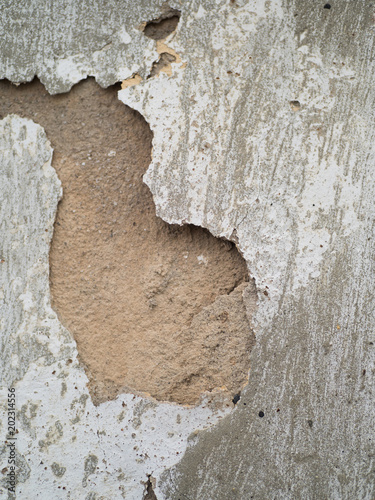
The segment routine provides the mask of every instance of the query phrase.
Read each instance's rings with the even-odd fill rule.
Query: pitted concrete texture
[[[126,61],[127,72],[120,99],[143,115],[153,131],[152,162],[144,178],[153,193],[157,214],[169,223],[188,223],[208,229],[213,234],[236,242],[257,284],[260,300],[253,320],[257,341],[250,355],[250,378],[234,410],[213,428],[192,433],[187,450],[180,461],[168,454],[169,464],[155,458],[157,472],[144,468],[143,482],[152,475],[156,480],[154,490],[158,499],[228,500],[251,499],[373,499],[375,495],[374,406],[375,347],[374,324],[374,167],[375,163],[374,4],[363,1],[336,0],[328,3],[308,0],[190,0],[169,6],[182,12],[176,30],[162,43],[177,56],[166,71],[150,77],[151,66],[160,59],[160,41],[146,37],[129,58],[126,49],[102,61],[103,82],[123,73],[115,63]],[[102,32],[102,22],[92,9],[93,34],[88,35],[89,50],[84,52],[84,35],[77,36],[79,47],[71,42],[69,22],[88,15],[82,3],[77,4],[68,22],[55,20],[53,13],[67,2],[59,1],[48,15],[40,8],[42,23],[39,37],[26,28],[21,41],[36,39],[20,52],[19,24],[3,10],[8,39],[3,38],[4,70],[17,81],[34,70],[38,59],[38,74],[47,75],[49,88],[59,92],[83,76],[75,72],[75,60],[92,60],[92,39]],[[65,61],[64,84],[49,55],[57,33],[69,43],[62,57]],[[142,3],[129,7],[143,24],[162,15]],[[124,14],[120,7],[108,1],[109,16],[117,27]],[[123,26],[129,35],[136,29],[129,16]],[[103,481],[97,492],[108,492]],[[35,477],[32,466],[27,486]],[[87,449],[84,457],[98,454]],[[34,362],[21,381],[25,383]],[[138,32],[134,34],[135,45],[140,40]]]

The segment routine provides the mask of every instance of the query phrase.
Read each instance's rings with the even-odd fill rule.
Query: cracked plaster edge
[[[55,60],[45,60],[40,68],[36,66],[29,74],[17,77],[13,76],[11,72],[5,72],[0,75],[0,79],[4,79],[9,81],[16,86],[32,82],[35,78],[39,79],[50,95],[56,95],[68,92],[78,83],[88,78],[94,78],[97,84],[102,88],[107,88],[130,78],[137,73],[146,77],[154,61],[158,58],[158,54],[154,40],[149,40],[143,54],[143,58],[142,63],[135,63],[128,65],[122,65],[116,68],[116,72],[109,81],[103,74],[103,71],[94,69],[96,60],[101,54],[107,50],[107,46],[99,50],[93,52],[93,62],[89,63],[84,55],[76,54]],[[47,75],[54,74],[58,83],[49,81]]]
[[[243,244],[244,238],[236,236],[240,233],[240,225],[218,232],[213,225],[207,224],[199,218],[193,218],[190,213],[188,218],[171,217],[164,211],[159,198],[153,190],[150,175],[154,163],[153,152],[155,147],[163,147],[165,143],[163,135],[158,133],[158,125],[154,120],[147,107],[146,101],[149,97],[148,89],[160,84],[161,87],[171,81],[178,79],[179,85],[182,85],[185,70],[188,64],[187,59],[182,58],[179,51],[181,47],[178,43],[174,49],[174,40],[178,34],[178,24],[176,30],[166,37],[156,41],[156,49],[159,55],[167,53],[175,57],[175,61],[171,62],[166,70],[162,69],[158,75],[144,79],[137,73],[124,80],[121,85],[121,89],[118,93],[118,98],[122,103],[139,112],[145,120],[153,133],[152,141],[151,162],[143,176],[143,182],[149,187],[156,210],[156,215],[169,224],[175,224],[179,225],[192,224],[206,229],[215,237],[224,239],[234,243],[237,249],[246,262],[248,278],[257,284],[258,275],[251,270],[251,261],[245,257],[246,250]],[[246,307],[246,313],[250,328],[256,333],[258,322],[257,315]],[[140,90],[142,97],[134,97],[133,90]],[[241,390],[245,388],[249,382],[250,372],[249,368],[246,381]],[[262,299],[257,292],[256,311]],[[265,286],[263,293],[268,293]],[[245,292],[243,298],[246,306]],[[203,15],[200,9],[198,15]],[[132,87],[139,87],[136,89],[131,89]]]
[[[244,246],[240,243],[244,241],[245,241],[246,236],[245,227],[243,230],[240,225],[240,228],[237,227],[237,232],[238,244],[240,247]],[[183,223],[187,222],[185,219],[179,218],[180,222]],[[263,304],[267,304],[266,300],[262,296]],[[157,201],[154,195],[154,200],[156,204],[157,205],[158,205]],[[248,253],[248,262],[251,262],[251,260]],[[161,212],[159,212],[159,217],[161,214]],[[271,314],[270,314],[272,317],[272,311],[271,309]],[[145,116],[143,112],[143,116]],[[166,220],[165,216],[164,219]],[[244,226],[246,225],[245,223]]]
[[[123,81],[121,89],[118,93],[118,99],[126,105],[140,113],[148,124],[153,134],[152,141],[151,162],[143,176],[143,181],[148,187],[151,193],[156,210],[156,215],[169,224],[184,225],[192,224],[208,230],[214,237],[221,238],[232,242],[246,262],[249,279],[254,280],[257,288],[256,314],[250,314],[247,309],[248,321],[256,336],[264,323],[264,319],[272,317],[276,309],[279,291],[276,287],[272,287],[268,281],[263,284],[263,276],[252,267],[253,259],[248,254],[246,243],[247,234],[242,229],[242,223],[224,228],[219,229],[213,224],[207,224],[199,214],[189,213],[181,217],[168,210],[166,203],[155,193],[151,176],[156,162],[154,155],[155,149],[162,150],[167,157],[168,153],[165,137],[165,129],[160,133],[158,121],[160,117],[148,106],[151,92],[154,88],[156,96],[168,97],[168,84],[172,83],[172,93],[176,91],[176,88],[181,87],[188,62],[173,47],[175,32],[162,41],[161,48],[167,47],[170,54],[179,56],[176,61],[171,63],[171,72],[164,72],[154,77],[144,80],[137,74]],[[275,299],[271,302],[267,295],[270,288],[273,293]],[[245,386],[249,383],[250,370]],[[158,160],[162,163],[162,158],[159,153]]]
[[[132,85],[124,85],[118,93],[118,97],[123,103],[139,112],[145,119],[153,132],[152,149],[152,161],[143,177],[144,181],[151,191],[157,215],[169,224],[192,224],[205,228],[213,235],[233,242],[247,263],[249,277],[256,282],[258,294],[257,311],[251,319],[251,324],[259,335],[271,322],[277,311],[278,304],[284,293],[285,281],[285,268],[268,264],[260,271],[257,254],[260,250],[259,244],[250,248],[248,242],[252,232],[257,231],[248,219],[242,220],[235,224],[231,222],[216,224],[214,213],[208,222],[199,211],[186,210],[182,216],[168,206],[168,189],[159,187],[156,193],[154,174],[157,165],[163,164],[163,182],[173,186],[173,175],[166,170],[171,166],[169,159],[174,146],[169,142],[174,134],[174,127],[179,126],[178,119],[169,111],[173,109],[177,116],[182,98],[182,89],[187,68],[190,63],[188,54],[184,52],[184,48],[178,33],[174,32],[167,40],[173,54],[178,54],[178,61],[172,64],[172,71],[147,80],[138,80]],[[311,186],[304,190],[302,207],[299,211],[297,220],[298,244],[296,259],[299,271],[293,284],[291,293],[297,298],[300,289],[307,287],[310,280],[318,277],[328,248],[319,248],[312,242],[310,233],[317,239],[317,234],[313,230],[314,221],[309,221],[308,203],[316,196],[324,202],[334,197],[332,193],[334,184],[340,176],[339,166],[331,157],[330,161],[322,161],[322,167]],[[345,235],[354,234],[362,225],[355,215],[354,204],[361,187],[350,182],[345,184],[340,204],[346,208]],[[196,177],[196,185],[187,194],[192,198],[203,199],[207,194]],[[343,70],[339,76],[334,68],[331,78],[343,78],[354,75],[352,70]],[[275,17],[283,18],[285,14],[277,0],[273,6]],[[308,264],[302,249],[312,247],[314,252],[310,263]],[[309,55],[324,68],[322,55],[315,52]],[[285,241],[284,254],[294,250],[291,242]],[[195,15],[196,19],[203,17],[206,12],[201,5]],[[300,100],[308,99],[308,89],[300,92]],[[326,243],[328,232],[320,231],[319,238]],[[271,14],[259,8],[258,15],[266,17]],[[349,210],[345,205],[346,200],[353,200]],[[350,161],[351,172],[355,166],[355,158]],[[343,123],[337,123],[338,136]],[[307,51],[306,45],[297,50]],[[209,105],[208,101],[203,103],[202,107]],[[163,108],[166,112],[163,117]]]
[[[163,466],[155,466],[146,474],[151,474],[155,477],[156,485],[153,489],[161,500],[164,496],[157,486],[157,479],[160,475],[179,461],[190,442],[201,431],[213,427],[224,417],[230,414],[234,408],[226,393],[226,388],[218,388],[210,393],[202,393],[199,404],[192,406],[186,405],[182,406],[174,403],[157,401],[147,395],[138,394],[134,392],[119,395],[116,400],[103,403],[98,407],[94,406],[90,409],[102,409],[109,413],[116,410],[116,403],[121,400],[122,406],[126,397],[137,398],[137,405],[147,404],[151,401],[155,406],[169,409],[174,414],[186,413],[189,424],[184,429],[184,442],[176,458]],[[58,77],[62,71],[68,84],[66,84],[56,92],[50,86],[37,71],[33,76],[21,81],[11,81],[14,85],[30,82],[37,76],[51,95],[58,93],[67,92],[76,84],[88,77],[94,77],[97,83],[103,87],[109,86],[102,83],[95,73],[91,74],[82,69],[82,64],[74,58],[65,58],[55,70]],[[173,48],[169,46],[175,35],[177,30],[164,39],[149,41],[150,49],[145,50],[143,62],[145,66],[151,68],[163,52],[167,52],[176,58],[166,70],[162,70],[159,75],[149,78],[151,80],[168,78],[186,67],[187,62],[181,60],[180,56]],[[91,404],[91,397],[86,387],[88,380],[83,368],[78,359],[78,354],[75,341],[69,332],[59,322],[59,325],[74,345],[73,350],[69,359],[72,363],[69,368],[76,371],[81,383],[80,394],[88,397]],[[130,68],[126,68],[118,72],[115,83],[122,82],[122,88],[126,88],[149,80],[143,80],[139,73],[139,64],[134,64]],[[29,368],[22,378],[15,383],[17,388],[31,376],[34,381],[43,378],[39,370],[38,362],[30,364]],[[50,315],[54,315],[57,322],[57,317],[50,304],[50,296],[45,298],[45,307],[50,310]],[[53,338],[49,343],[50,347],[54,343],[56,353],[59,347],[57,339]],[[21,398],[23,408],[27,403],[25,398]],[[162,411],[163,420],[168,420],[166,414]],[[160,424],[161,420],[159,414],[155,419]],[[62,198],[63,194],[61,188],[58,201]],[[162,424],[165,427],[170,427],[170,423]],[[237,242],[229,237],[225,238],[231,241]],[[56,365],[50,364],[48,368],[52,368]],[[51,244],[53,233],[48,244]],[[202,223],[200,227],[206,227]],[[135,106],[130,106],[135,110]]]
[[[37,77],[51,95],[69,92],[74,85],[87,78],[93,77],[100,87],[105,88],[130,78],[138,73],[142,78],[146,78],[153,64],[158,58],[157,45],[156,41],[144,35],[143,30],[147,23],[162,16],[166,8],[182,13],[184,7],[181,0],[153,0],[144,5],[140,12],[136,1],[134,11],[128,10],[119,14],[113,24],[115,30],[108,33],[108,26],[98,32],[99,40],[92,36],[92,27],[89,22],[85,29],[84,42],[77,36],[75,41],[78,46],[72,47],[73,41],[68,42],[63,56],[56,40],[52,40],[50,44],[52,51],[42,51],[35,49],[35,39],[29,39],[25,30],[25,39],[19,37],[21,45],[15,44],[12,48],[12,56],[7,55],[0,66],[0,79],[5,79],[17,86],[24,83],[28,83]],[[4,23],[10,23],[10,27],[5,24],[7,31],[17,30],[8,13],[4,12]],[[24,58],[24,44],[29,45],[31,63],[27,63]],[[62,3],[55,6],[55,17],[59,16]],[[24,25],[32,33],[34,25],[29,26],[27,18]],[[78,14],[73,10],[78,22],[83,23],[78,9]],[[70,29],[61,22],[61,27],[57,24],[60,31]],[[52,13],[41,12],[40,17],[48,18]],[[66,0],[66,8],[69,10],[71,0]],[[11,2],[9,8],[11,15],[14,8]],[[42,31],[47,26],[38,26]],[[105,39],[100,43],[100,35]],[[52,23],[56,23],[56,19],[51,19]],[[112,3],[109,7],[116,8]],[[130,57],[126,60],[125,54]]]

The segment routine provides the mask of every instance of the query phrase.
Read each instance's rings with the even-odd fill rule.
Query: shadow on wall
[[[102,89],[91,78],[75,86],[68,94],[50,96],[38,80],[16,87],[8,82],[0,82],[1,99],[0,110],[2,117],[11,113],[30,118],[44,127],[54,149],[53,164],[63,185],[63,198],[59,205],[50,255],[50,281],[53,306],[62,322],[74,335],[82,362],[90,381],[89,387],[93,400],[97,404],[129,389],[148,394],[157,399],[186,404],[196,404],[202,392],[225,386],[233,396],[246,384],[249,367],[249,357],[254,341],[243,299],[245,292],[248,307],[255,309],[256,294],[254,282],[249,283],[245,261],[232,243],[215,238],[206,230],[193,226],[170,226],[156,216],[152,196],[142,178],[150,162],[152,133],[142,116],[122,104],[117,98],[118,86]]]

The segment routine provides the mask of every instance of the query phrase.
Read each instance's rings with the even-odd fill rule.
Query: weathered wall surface
[[[2,447],[1,451],[2,469],[7,469],[8,451],[4,444],[7,436],[7,417],[6,413],[7,387],[14,385],[16,392],[18,438],[17,442],[18,464],[19,498],[82,498],[97,494],[109,498],[141,498],[148,475],[159,475],[162,470],[176,461],[185,448],[188,435],[196,429],[215,421],[228,411],[229,404],[225,401],[217,407],[210,405],[207,396],[195,409],[173,405],[158,405],[152,400],[128,393],[110,402],[95,407],[90,398],[87,386],[87,378],[78,362],[76,346],[70,334],[60,323],[50,305],[48,270],[48,254],[57,202],[61,194],[61,185],[51,164],[52,151],[43,129],[32,121],[10,115],[0,122],[1,134],[2,233],[4,237],[2,248],[1,280],[2,286],[1,390],[2,412],[1,429]],[[5,471],[1,480],[2,494],[6,492],[7,476]]]
[[[3,2],[1,14],[1,28],[2,48],[0,56],[1,76],[15,82],[31,81],[36,74],[50,93],[66,92],[76,83],[90,75],[95,77],[100,85],[107,86],[129,77],[136,72],[143,77],[147,75],[151,66],[157,55],[154,42],[142,34],[141,23],[160,17],[163,0],[138,2],[134,1],[124,3],[118,0],[102,1],[91,0],[78,5],[71,0],[55,2],[32,0],[21,9],[19,3],[12,1]]]
[[[6,201],[2,231],[7,247],[20,265],[2,264],[4,301],[2,374],[4,386],[16,376],[19,404],[26,416],[20,423],[19,459],[22,468],[22,493],[26,499],[33,492],[58,498],[101,498],[140,498],[147,473],[157,477],[157,499],[183,499],[354,498],[373,499],[375,492],[374,444],[375,410],[373,399],[375,348],[373,283],[374,207],[374,50],[375,8],[370,2],[337,0],[330,5],[307,1],[193,1],[169,4],[182,12],[177,31],[166,40],[162,49],[136,29],[138,25],[161,15],[161,4],[149,2],[123,5],[112,2],[77,4],[61,1],[49,10],[40,5],[32,11],[40,26],[35,36],[32,12],[22,11],[23,30],[20,36],[19,5],[12,1],[2,12],[2,27],[8,37],[1,50],[1,76],[19,83],[37,74],[50,92],[64,92],[87,74],[94,75],[103,86],[138,73],[133,86],[125,85],[118,98],[144,115],[153,132],[153,159],[145,178],[152,191],[158,214],[168,222],[197,224],[237,242],[261,293],[255,318],[256,344],[251,354],[249,382],[234,410],[211,429],[193,434],[182,460],[188,434],[221,415],[203,404],[193,409],[152,402],[129,393],[95,408],[88,395],[84,373],[76,361],[75,345],[50,308],[46,271],[49,240],[60,187],[50,164],[50,151],[40,126],[14,117],[2,121],[2,149],[19,151],[11,157],[5,152],[1,196]],[[169,71],[147,78],[160,51],[176,53]],[[54,472],[65,469],[63,491],[53,474],[39,465],[48,459]],[[29,235],[31,242],[38,232],[34,247],[17,244],[19,236]],[[119,43],[119,32],[124,29],[132,41]]]

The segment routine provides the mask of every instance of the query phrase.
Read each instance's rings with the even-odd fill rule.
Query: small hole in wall
[[[143,31],[145,35],[149,38],[156,40],[162,40],[168,37],[172,33],[176,30],[181,14],[177,9],[171,9],[166,12],[162,14],[159,18],[151,21],[146,24]]]
[[[235,395],[232,400],[233,404],[236,405],[240,399],[241,397],[240,393],[239,393]]]
[[[299,101],[297,100],[293,100],[289,102],[291,103],[290,104],[292,111],[296,112],[300,110],[301,106]]]
[[[50,284],[53,307],[63,325],[67,327],[76,340],[80,359],[90,381],[89,389],[95,405],[114,398],[121,392],[138,391],[149,394],[159,400],[188,404],[197,404],[202,393],[226,385],[231,400],[247,382],[251,351],[256,339],[249,323],[249,311],[256,306],[256,291],[254,281],[249,281],[246,263],[232,242],[216,238],[205,229],[191,225],[169,225],[156,216],[152,195],[142,179],[151,161],[152,132],[142,116],[119,101],[117,96],[118,86],[102,89],[90,78],[72,87],[70,93],[50,96],[38,81],[16,87],[7,82],[0,82],[0,114],[14,113],[31,119],[43,126],[54,150],[52,163],[62,183],[63,197],[58,207],[50,253]]]
[[[328,3],[324,5],[324,9],[331,9],[331,5]]]

